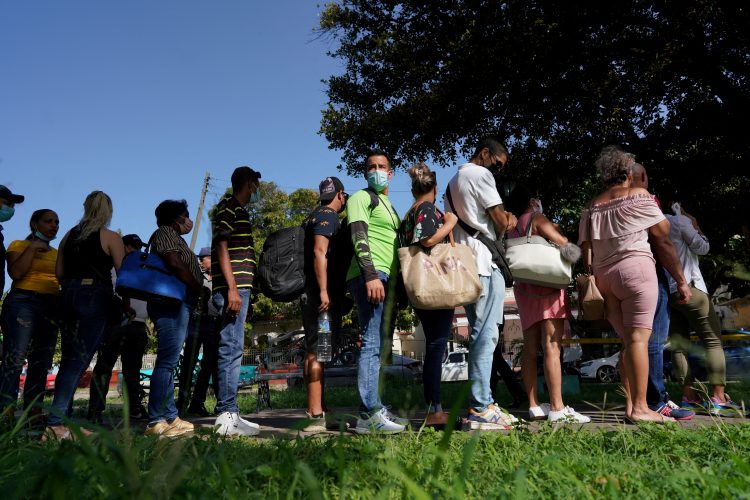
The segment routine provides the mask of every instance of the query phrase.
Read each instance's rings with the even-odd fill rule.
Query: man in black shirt
[[[310,431],[325,431],[325,404],[323,400],[324,376],[324,367],[317,359],[318,315],[324,311],[329,313],[332,332],[337,332],[341,323],[341,309],[344,284],[333,282],[328,263],[335,255],[337,243],[335,238],[340,228],[339,213],[343,211],[348,197],[340,180],[335,177],[328,177],[320,183],[319,206],[315,208],[309,216],[305,225],[305,271],[306,281],[305,292],[301,299],[303,324],[305,332],[306,356],[304,363],[304,378],[307,389],[307,418],[313,420],[305,430]]]

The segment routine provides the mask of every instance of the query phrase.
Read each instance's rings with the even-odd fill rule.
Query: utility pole
[[[207,171],[205,174],[199,205],[196,217],[192,236],[190,245],[190,249],[194,252],[197,240],[198,232],[200,226],[204,204],[208,188],[210,177],[210,173]]]

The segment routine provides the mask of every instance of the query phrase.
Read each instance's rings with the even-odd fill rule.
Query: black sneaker
[[[134,420],[148,420],[149,416],[147,410],[141,405],[138,407],[130,411],[130,418]]]
[[[100,413],[89,412],[87,415],[87,420],[88,420],[92,423],[98,425],[102,425],[103,423],[103,415],[104,414]]]
[[[212,416],[212,413],[208,411],[203,403],[191,403],[187,410],[188,414],[196,415],[202,417],[207,417]]]

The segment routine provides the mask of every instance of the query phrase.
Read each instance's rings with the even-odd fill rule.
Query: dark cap
[[[258,182],[261,177],[261,173],[247,166],[242,166],[236,168],[233,172],[231,178],[231,184],[235,189],[239,187],[243,184],[247,182],[253,180]]]
[[[122,237],[124,245],[129,246],[133,248],[140,248],[146,246],[142,241],[138,235],[134,234],[129,234]]]
[[[320,193],[319,198],[322,201],[328,201],[333,199],[339,191],[344,191],[344,186],[342,182],[336,177],[327,177],[320,183],[319,188]]]
[[[6,199],[9,202],[14,204],[17,203],[21,203],[25,200],[24,196],[12,193],[6,186],[0,184],[0,198]]]
[[[202,247],[197,255],[200,258],[211,255],[211,248],[209,247]]]

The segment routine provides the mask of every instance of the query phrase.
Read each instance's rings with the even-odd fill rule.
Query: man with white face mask
[[[368,183],[368,188],[355,192],[349,199],[346,206],[354,251],[354,256],[347,275],[347,286],[357,305],[362,338],[361,353],[358,362],[358,386],[361,403],[355,433],[366,434],[373,432],[390,433],[403,431],[409,420],[394,416],[381,402],[379,385],[381,361],[390,351],[395,321],[395,285],[398,271],[397,248],[397,231],[401,222],[388,198],[388,187],[393,174],[389,158],[382,150],[371,150],[366,158],[364,175]]]
[[[24,196],[12,193],[6,186],[0,184],[0,223],[7,221],[14,215],[15,209],[15,204],[21,203],[25,200]],[[5,257],[6,249],[4,245],[3,226],[0,224],[0,294],[4,291],[5,277]]]

